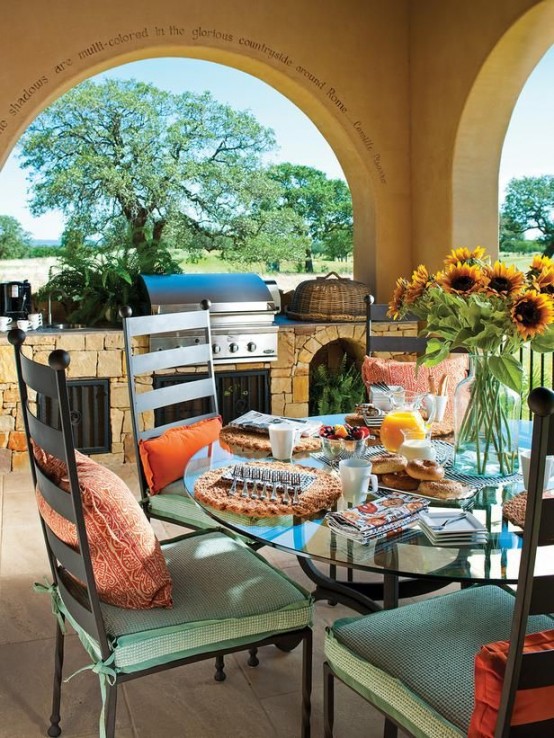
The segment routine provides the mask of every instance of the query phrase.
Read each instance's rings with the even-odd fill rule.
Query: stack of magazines
[[[290,418],[266,414],[256,411],[249,411],[229,423],[230,426],[242,429],[263,433],[268,433],[269,424],[280,423],[286,423],[300,430],[302,436],[312,436],[319,432],[321,425],[320,421]]]
[[[428,508],[428,501],[398,492],[377,497],[373,500],[346,510],[329,513],[327,517],[328,525],[333,531],[344,535],[361,543],[365,543],[379,537],[392,537],[403,532],[419,520],[420,513]]]

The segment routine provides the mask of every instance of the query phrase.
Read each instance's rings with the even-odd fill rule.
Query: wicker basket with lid
[[[327,276],[301,282],[297,287],[293,295],[291,303],[287,311],[288,317],[295,320],[309,320],[318,322],[337,321],[356,321],[366,317],[366,309],[365,296],[370,292],[366,284],[347,278],[340,277],[336,272],[330,272]]]

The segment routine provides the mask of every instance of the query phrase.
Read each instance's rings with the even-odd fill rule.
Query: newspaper
[[[256,411],[249,411],[228,424],[233,427],[264,433],[268,433],[269,425],[276,423],[286,423],[300,430],[302,436],[312,436],[317,434],[322,425],[321,421],[286,417],[266,414]]]

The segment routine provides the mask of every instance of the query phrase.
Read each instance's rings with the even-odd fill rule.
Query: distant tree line
[[[44,291],[60,288],[74,307],[73,320],[92,323],[115,315],[117,305],[134,300],[137,274],[180,271],[181,262],[194,262],[211,253],[234,266],[278,270],[283,261],[300,271],[313,272],[315,256],[337,261],[351,256],[353,245],[352,197],[344,180],[330,178],[315,168],[288,163],[266,165],[266,159],[276,148],[273,130],[261,125],[251,113],[236,110],[215,100],[208,92],[174,94],[142,82],[107,80],[101,83],[83,82],[54,103],[33,122],[18,144],[21,164],[28,172],[31,212],[37,216],[58,208],[66,218],[59,255],[61,268],[51,277]],[[511,180],[501,212],[500,246],[502,250],[554,250],[554,176]],[[0,216],[0,259],[26,256],[33,251],[29,236],[13,217]],[[536,243],[523,238],[532,230],[540,233]]]

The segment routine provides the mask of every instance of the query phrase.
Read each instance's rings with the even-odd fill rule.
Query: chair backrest
[[[373,296],[368,294],[365,298],[366,306],[366,353],[368,357],[373,352],[412,353],[423,354],[426,348],[427,339],[414,336],[379,334],[373,334],[372,327],[372,322],[400,324],[419,321],[416,316],[408,315],[399,320],[394,320],[388,316],[388,304],[375,304]]]
[[[139,441],[159,436],[169,428],[191,424],[200,420],[219,416],[212,353],[209,301],[205,299],[196,309],[180,312],[142,316],[132,316],[132,309],[127,306],[120,308],[120,314],[123,319],[126,365],[128,379],[133,437],[143,500],[148,496],[147,484],[140,460]],[[154,423],[154,427],[150,427],[145,414],[163,410],[170,411],[173,419],[169,422]],[[163,334],[176,335],[175,346],[154,350],[150,348],[152,339],[163,338]],[[157,372],[160,386],[141,391]],[[140,336],[148,340],[148,346],[136,349],[132,342]],[[183,373],[182,369],[192,369],[194,373]],[[199,405],[203,410],[198,412]]]
[[[523,654],[523,647],[529,615],[548,614],[554,612],[554,575],[543,575],[535,572],[537,546],[554,546],[554,498],[543,498],[543,492],[546,456],[554,453],[554,391],[543,387],[532,390],[528,402],[534,417],[531,456],[523,544],[508,658],[496,731],[497,738],[506,738],[512,734],[510,723],[517,690],[534,689],[554,685],[554,649],[538,652]],[[525,726],[520,726],[521,730],[517,735],[549,736],[554,735],[554,720],[549,720],[542,733],[536,725],[531,732],[525,732]]]
[[[53,579],[57,586],[64,605],[75,620],[87,633],[99,643],[103,660],[107,659],[110,653],[93,573],[90,553],[83,514],[76,462],[66,378],[66,370],[70,362],[69,354],[62,350],[53,351],[49,357],[49,365],[40,364],[25,356],[21,350],[26,334],[17,328],[9,331],[8,338],[15,350],[15,358],[24,424],[34,485],[51,508],[62,517],[76,527],[78,551],[59,539],[41,516],[41,522]],[[69,493],[53,482],[40,467],[33,452],[34,445],[66,464]],[[34,399],[36,393],[50,400],[57,413],[53,412],[49,422],[40,421],[33,411],[37,404]]]

